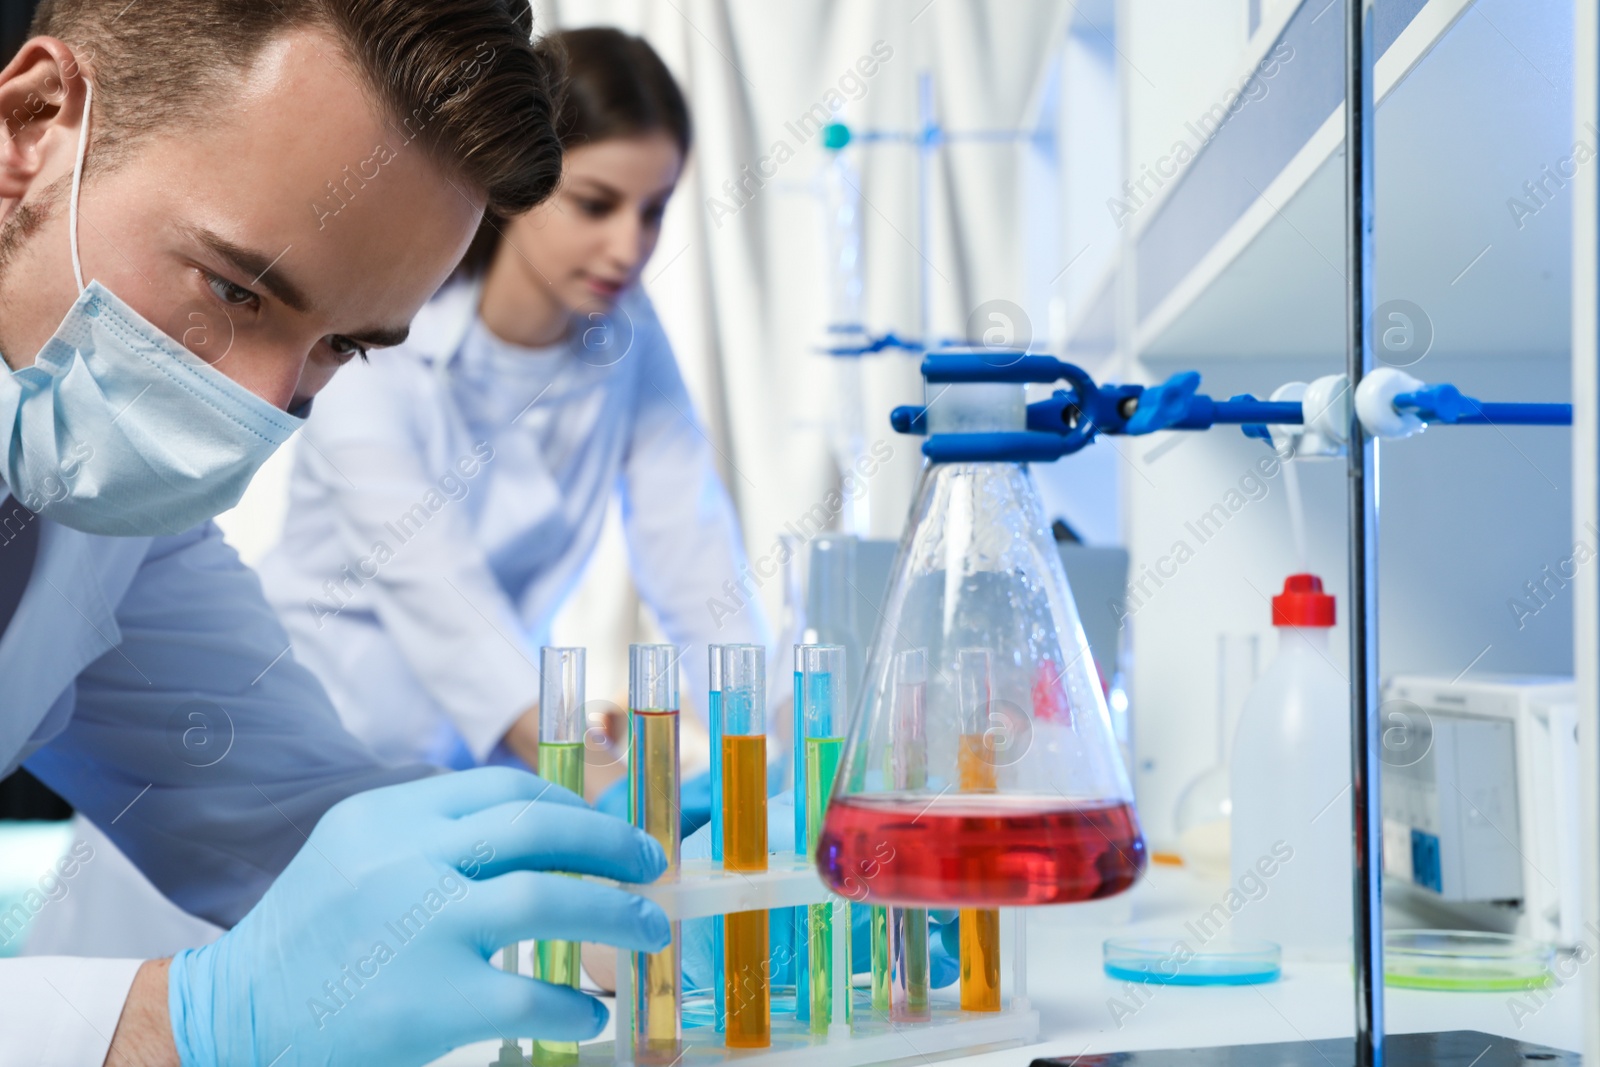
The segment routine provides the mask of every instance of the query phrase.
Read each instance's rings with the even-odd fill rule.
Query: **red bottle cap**
[[[1335,624],[1335,597],[1324,592],[1321,579],[1313,574],[1292,574],[1286,578],[1282,593],[1272,598],[1272,622],[1274,626],[1331,627]]]

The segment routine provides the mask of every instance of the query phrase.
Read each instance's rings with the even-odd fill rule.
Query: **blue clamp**
[[[1395,396],[1393,403],[1395,410],[1415,414],[1425,422],[1438,422],[1451,425],[1572,425],[1572,406],[1568,404],[1540,403],[1487,403],[1465,396],[1454,385],[1443,383]]]
[[[900,337],[891,331],[874,337],[854,325],[829,326],[829,332],[847,335],[858,335],[867,339],[862,343],[831,345],[820,349],[825,354],[844,357],[856,357],[874,354],[889,349],[895,349],[910,352],[924,352],[924,345],[918,342]]]

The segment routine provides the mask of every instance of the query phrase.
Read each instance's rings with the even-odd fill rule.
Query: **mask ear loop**
[[[78,211],[82,174],[84,166],[90,122],[93,87],[92,82],[85,78],[85,96],[82,121],[71,185],[69,204],[69,234],[72,264],[76,281],[81,292],[86,289],[79,251],[78,228]]]

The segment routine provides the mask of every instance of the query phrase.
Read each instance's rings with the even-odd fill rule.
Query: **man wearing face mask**
[[[665,916],[640,898],[542,871],[559,870],[648,882],[664,866],[651,839],[530,775],[497,767],[437,777],[424,767],[386,767],[343,731],[321,688],[295,661],[253,575],[241,566],[208,519],[233,504],[260,463],[300,425],[315,394],[343,361],[404,339],[411,317],[459,260],[484,211],[523,212],[550,193],[561,168],[548,91],[552,61],[534,48],[524,0],[46,0],[29,41],[0,74],[0,355],[0,777],[24,764],[101,827],[160,890],[189,911],[232,929],[211,945],[164,960],[0,960],[0,1064],[423,1063],[462,1043],[499,1035],[581,1040],[600,1029],[605,1010],[588,996],[492,969],[488,955],[506,941],[555,937],[654,951],[667,941]]]

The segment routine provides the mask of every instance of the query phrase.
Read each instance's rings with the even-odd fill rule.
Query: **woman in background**
[[[559,125],[565,151],[562,182],[554,197],[524,217],[487,220],[458,274],[415,319],[409,341],[340,376],[320,397],[298,448],[285,537],[260,568],[267,592],[291,632],[295,654],[323,680],[348,727],[385,756],[460,768],[510,756],[536,767],[540,647],[595,547],[612,494],[618,492],[635,583],[671,641],[683,648],[691,693],[705,693],[707,643],[768,641],[767,624],[755,602],[730,615],[709,605],[739,573],[744,556],[734,511],[652,305],[639,284],[691,144],[685,99],[661,60],[643,40],[612,29],[581,29],[555,35],[567,54],[569,83]]]

